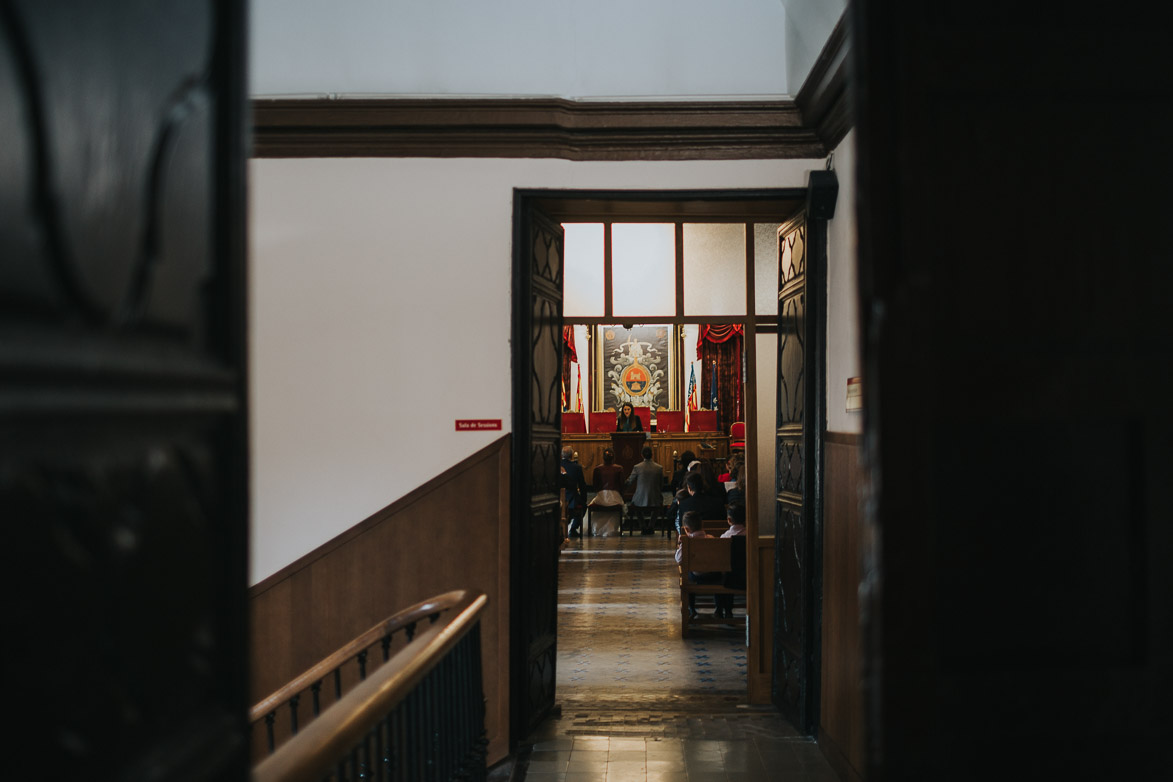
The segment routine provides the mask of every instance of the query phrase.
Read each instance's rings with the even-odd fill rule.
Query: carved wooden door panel
[[[245,633],[247,482],[244,328],[244,3],[125,3],[0,1],[0,383],[0,501],[7,535],[5,571],[10,580],[7,648],[9,701],[20,715],[12,724],[6,774],[15,778],[142,779],[245,779]]]
[[[522,218],[517,266],[514,336],[514,387],[512,512],[512,624],[512,743],[523,740],[554,705],[556,673],[557,585],[561,533],[559,500],[562,320],[562,272],[563,228],[532,208]]]
[[[813,736],[818,724],[821,635],[822,555],[822,452],[826,423],[825,400],[825,372],[826,222],[833,212],[838,183],[831,171],[811,172],[805,212],[779,227],[779,320],[776,455],[775,624],[773,701],[800,731]]]
[[[779,231],[779,293],[778,414],[776,442],[777,485],[776,506],[775,594],[776,632],[773,697],[776,705],[799,727],[806,718],[807,659],[809,638],[806,628],[808,618],[804,577],[809,562],[810,544],[804,509],[805,480],[804,469],[808,445],[805,435],[807,308],[806,275],[806,223],[803,215],[798,221],[782,226]]]

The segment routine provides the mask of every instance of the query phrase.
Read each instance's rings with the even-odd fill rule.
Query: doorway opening
[[[742,334],[740,399],[702,402],[697,407],[716,407],[728,423],[745,422],[745,458],[752,487],[747,496],[748,608],[746,699],[751,704],[768,704],[775,695],[771,680],[775,653],[773,583],[777,348],[779,341],[778,227],[795,221],[807,206],[807,189],[690,192],[515,191],[511,734],[515,740],[526,735],[554,707],[557,687],[558,552],[562,540],[558,502],[558,456],[564,437],[560,414],[565,409],[583,416],[581,459],[592,434],[591,417],[614,420],[615,402],[649,400],[639,383],[627,384],[623,376],[602,382],[604,372],[624,368],[602,363],[610,330],[610,343],[649,326],[676,360],[665,354],[661,386],[646,411],[653,444],[668,438],[673,413],[691,415],[686,364],[696,360],[696,348],[686,357],[676,340],[705,328]],[[584,278],[566,265],[567,230],[594,232],[603,257],[594,272],[598,290],[566,294],[571,280],[580,286]],[[726,276],[729,286],[705,277],[705,256],[711,256],[721,237],[740,236],[740,273]],[[665,260],[629,261],[619,239],[632,232],[652,231],[671,247]],[[570,368],[563,360],[566,336],[562,326],[572,326],[579,356]],[[660,447],[666,472],[677,463],[682,448]],[[713,310],[713,298],[731,297],[741,303],[728,310]],[[729,425],[709,430],[728,449]],[[698,398],[712,381],[697,377]],[[579,337],[588,335],[590,345],[584,352]],[[660,432],[661,409],[669,432]]]

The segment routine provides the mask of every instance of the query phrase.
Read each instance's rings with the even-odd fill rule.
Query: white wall
[[[846,412],[846,390],[848,378],[861,376],[857,273],[858,241],[857,237],[854,130],[845,137],[833,154],[833,165],[837,176],[839,189],[834,218],[828,223],[827,378],[827,431],[862,433],[862,411]]]
[[[797,93],[809,73],[832,31],[847,7],[847,0],[781,0],[781,4],[785,7],[787,19],[784,38],[784,48],[791,94]]]
[[[499,437],[498,432],[454,432],[456,418],[500,418],[510,431],[510,299],[512,188],[674,189],[802,187],[808,171],[823,161],[719,161],[627,163],[475,159],[263,159],[250,162],[250,352],[252,477],[251,584],[260,581]]]
[[[319,0],[250,0],[250,93],[256,97],[288,94],[535,95],[577,98],[780,96],[787,93],[784,8],[771,0],[595,0],[589,3],[566,0],[354,0],[326,3]]]

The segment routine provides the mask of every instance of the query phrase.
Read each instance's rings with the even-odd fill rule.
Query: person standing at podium
[[[616,420],[616,431],[621,432],[643,432],[642,420],[634,413],[634,409],[632,404],[628,402],[623,404]]]

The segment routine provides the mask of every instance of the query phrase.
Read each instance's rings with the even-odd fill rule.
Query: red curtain
[[[743,389],[742,353],[744,327],[739,324],[715,325],[702,325],[697,345],[698,353],[704,369],[701,381],[701,404],[707,405],[712,396],[713,362],[717,364],[717,396],[721,430],[726,432],[734,421],[743,421],[742,403]]]
[[[571,406],[571,394],[572,392],[570,367],[572,362],[577,362],[577,355],[575,345],[574,330],[572,326],[564,326],[562,332],[563,341],[562,362],[562,387],[565,391],[567,399],[567,404]]]

